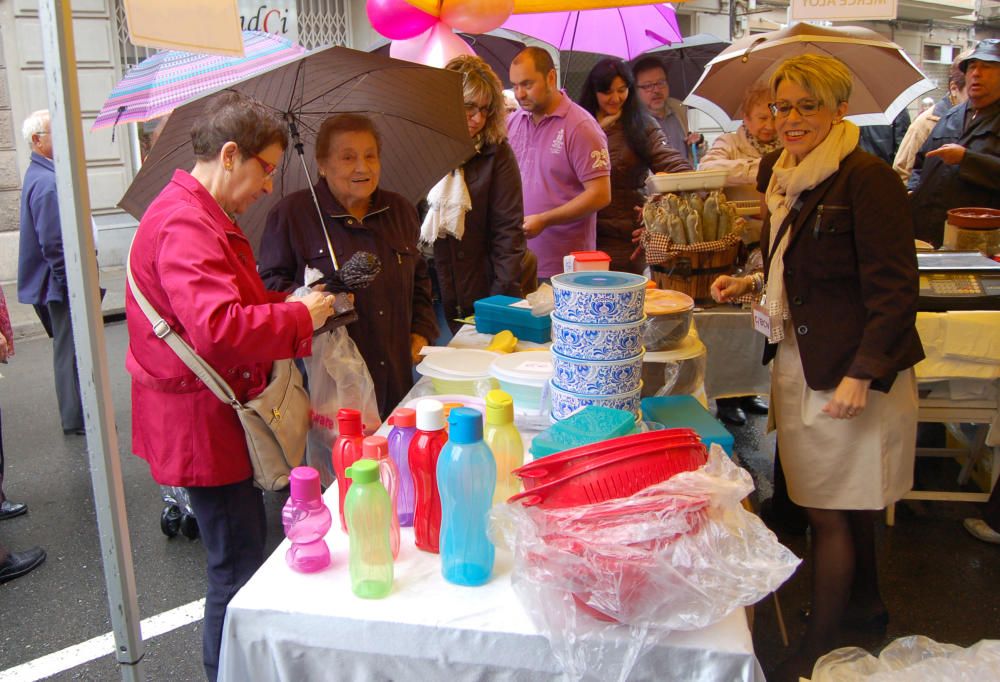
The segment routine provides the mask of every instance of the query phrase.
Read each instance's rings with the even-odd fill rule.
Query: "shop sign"
[[[294,43],[298,43],[296,0],[263,1],[239,0],[240,29],[245,30],[262,31],[276,34]]]
[[[790,4],[791,14],[791,19],[797,20],[861,21],[895,19],[897,15],[897,0],[791,0]]]
[[[130,41],[135,45],[164,49],[242,57],[244,52],[236,0],[149,0],[123,0]],[[185,19],[197,16],[197,20]]]

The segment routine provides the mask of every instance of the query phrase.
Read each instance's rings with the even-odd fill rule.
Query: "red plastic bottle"
[[[443,406],[438,400],[424,399],[417,404],[417,430],[411,442],[409,452],[409,464],[415,487],[415,508],[413,524],[416,546],[423,551],[439,553],[439,542],[441,518],[441,506],[436,477],[438,455],[448,440],[443,413]]]
[[[347,468],[357,460],[362,458],[363,450],[362,442],[364,437],[360,411],[343,407],[337,412],[338,436],[333,445],[332,456],[332,463],[337,481],[339,493],[339,512],[342,529],[346,534],[347,528],[344,512],[344,502],[348,490],[352,482],[346,473]]]

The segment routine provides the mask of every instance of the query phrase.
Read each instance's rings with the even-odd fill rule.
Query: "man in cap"
[[[942,117],[917,155],[908,187],[912,192],[912,204],[916,238],[941,246],[948,209],[960,207],[977,207],[1000,208],[1000,39],[987,39],[981,41],[967,58],[961,61],[959,68],[965,74],[967,101],[951,109]]]

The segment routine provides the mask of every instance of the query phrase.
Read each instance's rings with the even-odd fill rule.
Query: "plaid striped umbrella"
[[[91,130],[96,130],[121,123],[140,122],[164,116],[177,107],[205,93],[222,88],[235,82],[301,56],[307,51],[303,48],[274,34],[256,31],[243,31],[245,57],[231,57],[166,50],[158,52],[130,69],[108,97]]]

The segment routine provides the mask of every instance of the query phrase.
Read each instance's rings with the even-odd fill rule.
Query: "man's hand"
[[[526,238],[531,239],[537,237],[547,226],[540,214],[533,214],[524,217],[523,228]]]
[[[9,356],[9,346],[6,337],[2,334],[0,334],[0,362],[5,363]]]
[[[428,340],[420,334],[412,333],[410,334],[411,344],[411,359],[413,364],[415,365],[419,363],[421,359],[420,351],[429,344]]]
[[[871,381],[867,379],[859,379],[845,376],[838,385],[831,400],[822,408],[822,412],[836,419],[850,419],[859,415],[866,407],[868,391]]]
[[[939,157],[945,164],[952,165],[960,164],[963,160],[966,148],[960,145],[953,143],[949,143],[927,153],[926,157]]]
[[[701,144],[704,139],[701,133],[692,132],[687,135],[685,140],[686,144],[690,145],[694,144],[697,145]]]

